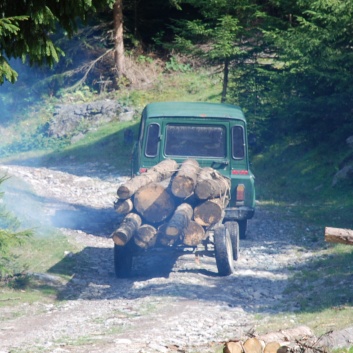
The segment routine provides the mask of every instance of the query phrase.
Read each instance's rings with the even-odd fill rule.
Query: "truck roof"
[[[234,105],[221,103],[195,102],[157,102],[148,104],[145,108],[146,117],[148,118],[157,117],[201,117],[205,118],[210,117],[221,118],[236,119],[240,119],[246,121],[244,115],[240,107]]]

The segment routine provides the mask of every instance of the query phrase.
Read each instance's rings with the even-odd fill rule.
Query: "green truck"
[[[191,158],[196,159],[201,167],[211,167],[231,180],[230,201],[226,209],[223,221],[208,231],[215,246],[215,254],[219,275],[230,275],[233,271],[233,261],[237,260],[239,248],[239,239],[246,238],[247,221],[253,217],[255,209],[255,197],[254,176],[250,170],[249,163],[246,119],[241,109],[235,105],[200,102],[159,102],[149,104],[143,109],[138,138],[133,152],[132,163],[132,175],[138,175],[145,172],[165,159],[172,159],[179,163]],[[116,253],[116,257],[122,255]]]

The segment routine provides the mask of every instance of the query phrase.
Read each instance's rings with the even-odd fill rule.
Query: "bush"
[[[6,210],[5,206],[1,202],[0,207],[0,279],[6,274],[10,273],[10,265],[12,260],[11,255],[9,251],[12,246],[20,244],[25,238],[29,237],[33,233],[29,230],[23,230],[19,231],[20,224],[18,220],[11,213]],[[4,176],[0,178],[0,185],[8,178]],[[3,196],[3,193],[0,193],[0,202]]]

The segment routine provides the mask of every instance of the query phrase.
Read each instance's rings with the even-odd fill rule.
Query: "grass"
[[[287,328],[301,324],[307,324],[318,334],[352,325],[353,309],[352,297],[353,247],[339,245],[335,246],[324,246],[320,238],[319,230],[323,230],[325,226],[352,228],[352,214],[353,206],[352,183],[348,181],[332,186],[333,177],[343,159],[348,157],[341,146],[332,147],[327,145],[313,146],[297,141],[281,141],[254,154],[252,158],[252,168],[256,177],[257,197],[263,208],[287,217],[292,217],[316,230],[311,236],[314,247],[318,252],[316,258],[300,270],[295,272],[289,282],[287,290],[295,294],[298,302],[298,312],[286,312],[270,317],[270,321],[259,314],[259,332],[265,332]],[[138,120],[126,123],[111,123],[86,133],[85,138],[73,144],[52,145],[56,148],[37,149],[21,154],[17,152],[5,161],[39,161],[48,165],[56,165],[60,163],[81,163],[92,162],[107,163],[114,166],[119,170],[128,170],[131,147],[123,144],[123,130],[130,127],[137,134]],[[96,99],[108,97],[118,100],[137,109],[137,117],[145,104],[154,101],[220,101],[221,84],[219,77],[193,71],[186,73],[180,73],[160,76],[149,89],[123,90],[106,95],[92,96]],[[64,256],[65,251],[76,251],[75,247],[58,233],[47,230],[42,235],[38,234],[22,248],[15,249],[16,263],[19,268],[26,267],[34,272],[47,272],[52,266],[65,266],[57,272],[62,274],[64,280],[69,279],[72,272],[73,260]],[[30,279],[23,291],[6,286],[0,287],[0,306],[15,306],[19,303],[41,301],[55,301],[56,287],[47,286]],[[40,125],[47,119],[50,108],[38,109]],[[30,131],[35,131],[35,125],[39,123],[34,117],[25,119]],[[48,104],[55,104],[58,102],[48,100]],[[16,127],[23,128],[24,121]],[[145,308],[146,312],[154,308]],[[15,311],[13,315],[22,315]],[[79,344],[85,344],[84,339]],[[12,142],[7,138],[6,143]]]

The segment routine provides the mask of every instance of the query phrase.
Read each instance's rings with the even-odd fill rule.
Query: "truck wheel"
[[[215,255],[218,272],[220,276],[228,276],[234,272],[232,243],[229,232],[223,225],[216,228],[214,232],[214,239]]]
[[[240,220],[242,221],[238,221],[239,229],[239,238],[242,239],[246,239],[247,224],[247,220]]]
[[[239,226],[237,222],[233,221],[229,221],[224,223],[225,228],[228,230],[231,240],[232,244],[233,254],[233,260],[236,261],[238,260],[239,254]]]
[[[115,274],[117,278],[126,278],[130,276],[131,274],[132,265],[133,261],[133,254],[132,247],[130,243],[126,244],[128,245],[123,246],[119,246],[115,244],[114,245],[114,264]]]

